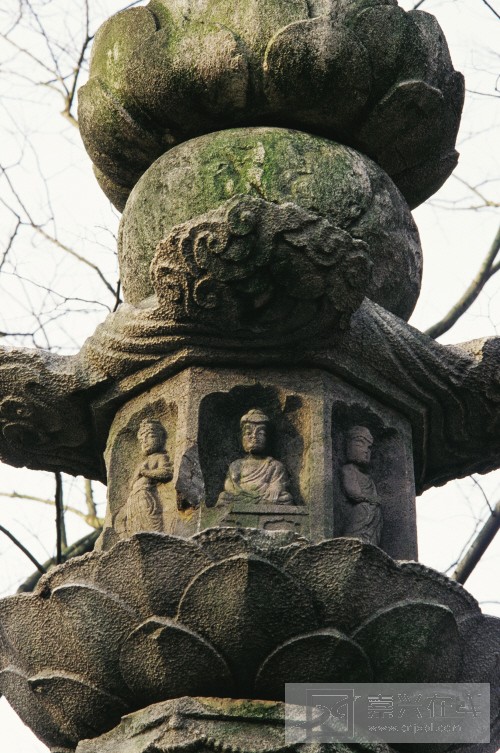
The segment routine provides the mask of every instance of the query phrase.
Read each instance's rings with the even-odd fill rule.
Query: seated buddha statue
[[[289,477],[285,466],[279,461],[267,454],[268,429],[270,421],[269,417],[259,409],[252,409],[240,419],[241,433],[241,441],[245,456],[232,462],[229,467],[226,478],[223,492],[219,495],[218,504],[228,504],[236,502],[276,505],[285,504],[293,504],[292,496],[288,490],[289,482]]]

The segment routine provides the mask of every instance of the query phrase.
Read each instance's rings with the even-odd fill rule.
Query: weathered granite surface
[[[11,465],[18,467],[26,466],[34,469],[63,470],[71,474],[95,478],[102,476],[102,461],[96,449],[90,403],[84,391],[87,380],[78,370],[76,360],[71,357],[60,358],[42,350],[0,347],[0,458]]]
[[[408,204],[416,206],[440,186],[456,164],[455,141],[463,98],[463,78],[453,70],[441,29],[428,13],[403,11],[389,0],[152,0],[146,8],[130,8],[104,23],[94,42],[89,83],[80,91],[80,127],[102,188],[123,212],[119,253],[125,303],[101,325],[76,356],[70,358],[19,350],[0,349],[0,457],[10,463],[106,479],[101,454],[106,443],[110,500],[99,550],[50,570],[33,592],[0,600],[0,692],[54,753],[174,753],[179,752],[283,753],[282,704],[285,682],[432,682],[479,681],[492,683],[492,740],[500,740],[500,621],[483,615],[474,599],[456,583],[414,562],[396,562],[379,548],[405,558],[415,556],[414,489],[498,466],[500,444],[498,363],[500,339],[443,347],[405,324],[419,295],[421,249]],[[330,753],[348,753],[348,746],[329,746]]]
[[[388,515],[384,507],[379,483],[375,483],[371,466],[372,451],[375,439],[369,428],[365,426],[351,424],[344,433],[345,455],[345,461],[341,469],[341,484],[345,497],[346,519],[343,532],[345,536],[353,537],[377,546],[381,545],[384,532],[388,526]],[[397,476],[400,481],[408,481],[408,476],[399,465]],[[406,521],[409,516],[401,510],[401,522]],[[384,457],[383,464],[387,464],[388,459]],[[416,559],[416,557],[408,557],[405,559]],[[397,503],[401,502],[400,496]]]
[[[122,714],[160,701],[185,696],[206,696],[284,700],[284,682],[386,681],[391,682],[431,682],[478,681],[491,683],[493,724],[497,724],[500,711],[500,620],[482,615],[477,603],[460,585],[417,563],[396,562],[377,548],[354,539],[339,538],[314,545],[292,533],[212,528],[187,541],[158,533],[139,533],[104,553],[95,552],[70,561],[42,577],[33,595],[18,595],[0,601],[0,690],[25,722],[54,750],[73,750],[82,738],[97,736],[117,725]]]
[[[392,177],[412,207],[418,205],[440,187],[456,165],[455,141],[461,113],[464,88],[462,75],[454,71],[444,37],[435,17],[420,11],[405,12],[392,0],[321,0],[244,0],[238,4],[221,0],[154,0],[145,8],[131,8],[112,17],[99,29],[93,48],[89,81],[79,92],[79,123],[84,143],[95,165],[101,187],[121,211],[133,185],[156,158],[175,145],[205,133],[237,126],[274,125],[293,127],[349,144],[371,157]]]
[[[82,741],[77,748],[77,753],[181,753],[187,745],[193,753],[205,753],[222,749],[231,753],[391,753],[398,750],[432,753],[448,751],[456,753],[495,753],[499,736],[497,723],[490,744],[408,744],[391,746],[381,743],[369,743],[363,739],[354,739],[352,744],[317,744],[311,743],[285,744],[284,725],[284,707],[282,703],[276,702],[203,698],[183,698],[152,705],[138,712],[126,715],[115,729],[93,740]]]
[[[242,128],[210,134],[174,148],[154,163],[134,188],[123,215],[119,235],[119,258],[124,300],[134,305],[156,293],[166,319],[194,325],[198,331],[233,332],[239,338],[279,339],[284,336],[305,337],[340,324],[344,326],[365,295],[402,317],[409,318],[420,292],[422,260],[418,233],[407,204],[388,176],[370,160],[348,147],[300,132],[273,128]]]

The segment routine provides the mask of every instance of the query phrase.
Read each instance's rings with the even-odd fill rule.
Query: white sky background
[[[435,197],[414,212],[424,248],[424,278],[421,296],[411,323],[423,330],[440,318],[461,295],[480,265],[498,228],[499,208],[476,208],[484,203],[479,196],[467,189],[458,178],[477,188],[489,202],[500,204],[500,92],[495,90],[500,70],[500,22],[480,0],[426,0],[421,9],[435,13],[448,39],[455,67],[465,73],[467,89],[491,95],[468,94],[459,139],[460,162],[455,174]],[[118,218],[97,186],[76,130],[59,115],[63,102],[45,86],[34,89],[24,77],[46,79],[35,63],[0,42],[0,132],[0,163],[5,166],[39,222],[46,217],[51,202],[59,239],[99,266],[113,285],[117,278],[116,260],[113,250]],[[114,303],[93,271],[77,263],[64,252],[26,230],[0,275],[0,332],[33,332],[33,309],[42,309],[41,324],[34,338],[18,336],[2,340],[6,344],[47,347],[49,343],[66,352],[77,350]],[[447,570],[456,560],[480,521],[488,515],[486,496],[492,505],[500,498],[500,473],[452,483],[424,494],[417,504],[420,561],[439,570]],[[54,511],[50,506],[0,497],[0,524],[10,529],[42,562],[54,555],[55,546]],[[489,282],[477,303],[441,341],[456,342],[500,333],[500,275]],[[499,577],[500,541],[498,536],[466,584],[488,613],[500,615]],[[0,753],[40,753],[47,750],[0,699]],[[0,494],[15,492],[50,499],[54,494],[54,475],[0,466]],[[10,593],[34,570],[30,562],[0,534],[0,595]],[[61,39],[80,39],[82,0],[51,0],[46,7],[54,35]],[[81,480],[65,477],[65,502],[84,510]],[[105,18],[126,4],[117,0],[89,0],[95,18]],[[0,258],[14,226],[12,216],[0,204]],[[76,540],[90,530],[76,515],[67,514],[68,541]],[[18,0],[1,0],[0,25],[4,31]],[[34,55],[45,54],[38,36],[17,37]],[[4,179],[0,178],[0,198],[10,203],[13,197]],[[93,485],[103,514],[105,490],[97,484]],[[402,6],[409,10],[414,3],[404,2]]]

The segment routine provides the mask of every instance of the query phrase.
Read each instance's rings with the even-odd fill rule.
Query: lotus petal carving
[[[80,91],[79,127],[103,190],[120,210],[137,179],[166,149],[201,134],[242,125],[279,125],[298,128],[346,143],[369,155],[391,176],[412,207],[418,205],[440,187],[456,164],[455,142],[463,101],[463,77],[454,71],[443,34],[434,17],[421,11],[404,12],[393,0],[329,0],[307,3],[303,0],[249,0],[236,4],[218,0],[153,0],[144,8],[131,8],[112,17],[100,28],[94,43],[89,81]]]
[[[500,620],[483,616],[476,602],[465,590],[443,576],[416,563],[397,563],[377,548],[353,539],[336,539],[313,545],[294,534],[229,528],[206,530],[187,541],[160,533],[140,533],[105,552],[94,552],[55,568],[42,579],[33,595],[17,595],[0,601],[0,689],[22,718],[55,751],[72,750],[83,737],[95,737],[115,725],[123,714],[169,698],[198,695],[283,701],[285,682],[332,681],[479,681],[492,683],[492,709],[500,707],[500,670],[493,658],[500,650]]]
[[[134,695],[143,699],[143,703],[153,703],[166,698],[179,697],[189,693],[193,686],[199,686],[203,696],[220,696],[231,695],[233,691],[233,680],[226,662],[210,643],[196,633],[176,622],[160,618],[151,618],[140,625],[128,636],[121,649],[121,658],[120,667],[123,678]]]

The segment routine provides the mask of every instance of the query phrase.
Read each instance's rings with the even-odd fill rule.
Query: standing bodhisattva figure
[[[268,434],[269,417],[259,409],[252,409],[240,419],[242,446],[246,456],[231,463],[226,478],[223,492],[219,495],[218,502],[226,504],[236,502],[260,503],[269,504],[293,504],[292,496],[288,490],[289,478],[287,470],[281,462],[266,454]]]
[[[349,502],[352,506],[343,535],[347,537],[360,538],[363,542],[380,546],[383,524],[383,519],[380,501],[375,484],[368,471],[371,459],[371,451],[374,440],[372,435],[368,428],[361,426],[353,426],[347,434],[347,462],[342,469],[342,480],[344,491]]]
[[[128,533],[149,530],[161,532],[163,530],[162,511],[157,489],[158,483],[165,483],[171,480],[173,476],[172,464],[165,448],[166,432],[159,420],[146,419],[141,422],[137,435],[145,458],[136,468],[131,483],[130,493],[126,503],[126,528]]]

